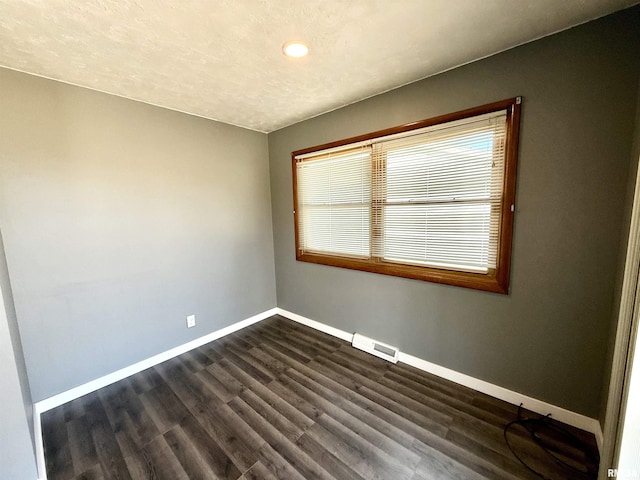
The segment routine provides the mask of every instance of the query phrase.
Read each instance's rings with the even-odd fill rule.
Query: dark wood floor
[[[192,351],[45,413],[42,420],[47,471],[49,480],[84,479],[267,479],[386,479],[537,479],[508,450],[503,435],[503,426],[517,415],[516,407],[402,364],[394,365],[353,348],[347,343],[277,316]],[[519,426],[508,435],[513,447],[531,465],[550,479],[595,479],[597,465],[589,465],[588,475],[567,470],[541,450]],[[555,439],[562,457],[582,469],[587,463],[580,451]],[[571,430],[595,449],[592,435]]]

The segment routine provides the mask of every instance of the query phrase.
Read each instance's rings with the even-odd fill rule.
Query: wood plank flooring
[[[397,480],[456,479],[539,479],[519,462],[507,448],[503,434],[504,425],[516,417],[517,407],[402,364],[394,365],[355,349],[347,343],[288,320],[276,316],[201,347],[43,414],[42,422],[47,470],[49,480],[180,479],[272,480],[277,479]],[[543,452],[522,427],[513,427],[508,436],[513,447],[527,463],[550,479],[596,479],[597,466],[560,437],[552,435],[545,439],[556,444],[556,455],[585,473],[568,469]],[[593,436],[569,427],[572,433],[596,449]]]

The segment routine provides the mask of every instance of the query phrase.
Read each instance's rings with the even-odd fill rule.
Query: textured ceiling
[[[636,4],[635,0],[217,0],[0,0],[0,65],[253,129],[268,132],[390,89]],[[280,53],[283,42],[298,38],[310,44],[310,55],[303,59],[288,59]]]

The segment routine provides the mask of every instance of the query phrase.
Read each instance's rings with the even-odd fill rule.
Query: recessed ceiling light
[[[286,56],[290,57],[297,58],[303,57],[307,55],[309,50],[307,45],[299,41],[291,41],[283,44],[283,52]]]

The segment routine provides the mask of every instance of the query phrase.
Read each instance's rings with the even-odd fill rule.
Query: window
[[[520,97],[436,118],[303,150],[293,153],[294,205],[297,260],[431,281],[502,293],[508,292],[520,104]]]

